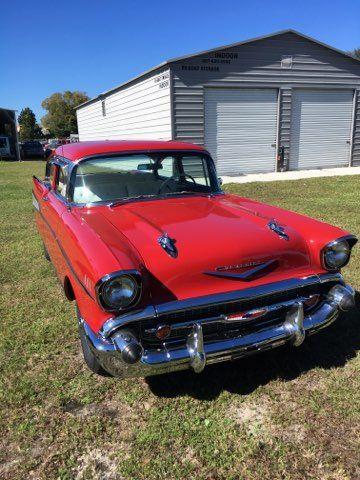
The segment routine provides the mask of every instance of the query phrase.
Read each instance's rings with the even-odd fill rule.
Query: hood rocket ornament
[[[169,255],[173,258],[177,258],[178,254],[178,251],[175,245],[176,240],[169,237],[169,236],[165,231],[158,239],[159,244],[166,252]]]
[[[284,227],[279,225],[275,219],[272,219],[267,225],[270,230],[271,230],[280,236],[280,238],[282,238],[285,240],[289,241],[289,236],[285,233],[285,229]]]

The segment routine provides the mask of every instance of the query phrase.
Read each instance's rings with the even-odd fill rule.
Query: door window
[[[170,156],[165,158],[161,161],[161,165],[159,170],[158,171],[159,176],[168,178],[172,177],[176,174],[175,161],[174,157]]]
[[[193,178],[196,182],[196,183],[208,186],[209,184],[209,175],[207,162],[205,161],[204,157],[196,156],[184,156],[182,159],[182,163],[183,169],[185,174]]]
[[[57,193],[61,195],[62,197],[66,198],[67,185],[68,179],[68,170],[67,166],[61,166],[57,168],[59,168],[58,175],[56,183],[56,189]]]

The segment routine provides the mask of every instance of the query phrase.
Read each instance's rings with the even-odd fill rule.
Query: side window
[[[56,167],[54,164],[48,161],[46,164],[45,171],[45,176],[44,180],[53,184],[54,178],[55,180]]]
[[[169,178],[175,175],[175,159],[172,157],[167,157],[162,160],[161,165],[162,168],[158,171],[159,176]]]
[[[207,163],[203,157],[191,156],[185,157],[185,155],[182,159],[182,163],[183,169],[185,174],[190,175],[196,182],[196,183],[208,186],[209,184],[209,175]]]
[[[56,175],[57,166],[52,163],[51,162],[48,166],[46,180],[50,182],[51,186],[53,186],[55,181]]]
[[[56,189],[57,193],[58,193],[65,198],[66,198],[66,193],[68,178],[68,170],[66,166],[61,166],[60,168],[59,166],[59,171],[57,180],[56,185]]]

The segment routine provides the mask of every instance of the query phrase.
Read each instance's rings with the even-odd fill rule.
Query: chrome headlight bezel
[[[142,281],[141,274],[136,270],[120,270],[104,276],[97,283],[95,289],[98,302],[103,309],[110,312],[116,312],[130,309],[139,303],[142,292]],[[134,292],[126,303],[112,303],[109,300],[109,295],[106,289],[109,288],[117,282],[121,277],[131,282],[134,287]]]
[[[329,271],[337,271],[346,266],[349,262],[351,257],[351,253],[353,246],[357,243],[358,239],[353,235],[346,235],[348,236],[341,237],[335,240],[330,242],[323,247],[321,251],[321,263],[323,268]],[[347,256],[336,264],[334,262],[330,264],[326,257],[329,252],[333,251],[339,247],[343,247],[347,252]]]

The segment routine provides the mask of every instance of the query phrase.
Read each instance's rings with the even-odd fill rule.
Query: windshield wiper
[[[134,196],[117,200],[110,203],[109,206],[112,207],[120,205],[134,201],[151,198],[156,198],[157,196],[158,195],[150,194],[148,195],[142,195]]]
[[[172,192],[161,194],[155,195],[157,194],[150,194],[144,195],[146,194],[116,200],[110,203],[109,206],[111,207],[115,207],[124,204],[139,200],[150,199],[156,198],[160,199],[164,198],[168,196],[185,195],[194,195],[207,196],[211,196],[212,194],[211,192],[207,193],[202,192],[180,191],[178,192]]]
[[[191,195],[195,195],[208,196],[212,194],[211,192],[206,193],[204,192],[185,191],[180,191],[178,192],[171,192],[163,194],[163,196],[168,196],[183,195],[187,194]]]

